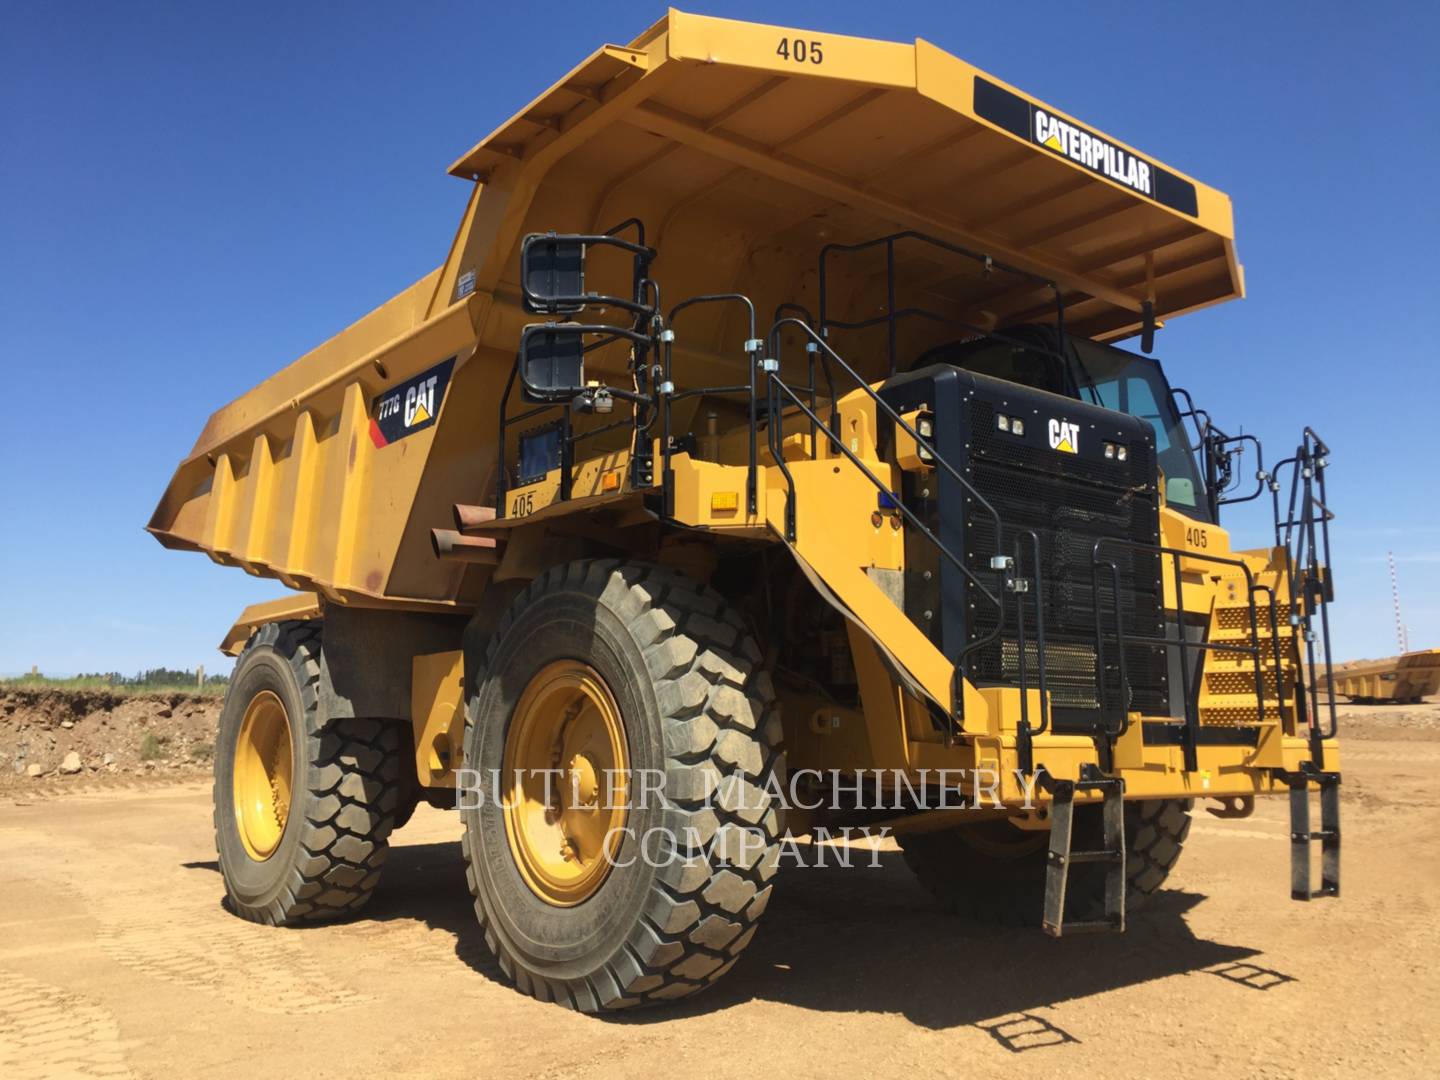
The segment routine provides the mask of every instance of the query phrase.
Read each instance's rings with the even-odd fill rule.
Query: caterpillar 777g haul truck
[[[420,802],[461,807],[469,882],[487,943],[521,991],[590,1011],[686,996],[721,977],[753,937],[791,834],[882,821],[925,886],[974,918],[1034,921],[1053,934],[1123,927],[1126,910],[1157,889],[1178,857],[1195,799],[1242,817],[1257,796],[1286,795],[1293,813],[1292,893],[1338,893],[1338,757],[1328,680],[1326,445],[1308,428],[1285,462],[1251,472],[1256,440],[1227,436],[1148,354],[1163,320],[1243,295],[1228,197],[922,41],[902,45],[671,12],[628,45],[601,47],[450,167],[473,191],[439,268],[211,417],[148,525],[160,543],[281,581],[295,595],[245,610],[222,647],[238,657],[217,740],[214,821],[229,907],[247,919],[283,925],[353,913],[375,889],[390,833]],[[1241,551],[1219,521],[1224,504],[1252,497],[1274,502],[1275,536]]]

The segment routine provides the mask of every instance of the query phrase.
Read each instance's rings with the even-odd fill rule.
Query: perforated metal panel
[[[1225,695],[1249,695],[1253,697],[1255,693],[1255,675],[1253,670],[1243,670],[1227,671],[1211,671],[1206,673],[1206,688],[1210,694]],[[1274,698],[1277,694],[1277,686],[1274,672],[1271,670],[1264,673],[1265,691],[1267,698]]]
[[[1221,608],[1216,613],[1218,627],[1223,630],[1250,630],[1250,609],[1246,607],[1234,607],[1232,608]]]
[[[1248,707],[1238,706],[1202,707],[1200,711],[1201,724],[1221,726],[1242,726],[1255,724],[1257,711],[1253,704]],[[1268,723],[1279,723],[1280,715],[1278,707],[1272,704],[1266,704],[1264,712],[1264,721]]]

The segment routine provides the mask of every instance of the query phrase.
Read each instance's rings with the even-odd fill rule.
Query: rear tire
[[[897,836],[906,861],[922,885],[950,910],[973,921],[998,925],[1041,925],[1049,834],[1044,831],[1024,831],[1006,821],[976,823],[940,831]],[[1190,827],[1189,800],[1147,800],[1125,802],[1127,911],[1136,911],[1164,882],[1179,857]],[[1104,870],[1097,863],[1074,868],[1067,892],[1067,919],[1094,919],[1104,912]],[[1099,806],[1078,806],[1076,812],[1073,843],[1076,850],[1100,846]]]
[[[400,793],[400,731],[392,721],[338,717],[322,727],[318,707],[320,623],[291,621],[265,625],[253,635],[236,665],[220,720],[215,757],[214,819],[219,866],[225,885],[227,907],[244,918],[274,926],[350,916],[366,904],[380,877]],[[267,724],[271,738],[256,738],[257,715]],[[266,780],[273,797],[265,800]]]
[[[561,854],[576,863],[574,893],[546,893],[534,867],[550,852],[485,792],[481,804],[462,810],[467,876],[487,945],[520,991],[587,1012],[614,1010],[688,996],[720,979],[750,941],[771,894],[782,826],[776,785],[785,775],[773,686],[743,621],[717,594],[670,570],[606,560],[576,562],[550,570],[516,598],[487,645],[468,704],[465,765],[487,779],[517,747],[552,745],[531,739],[533,702],[566,668],[603,686],[578,713],[567,711],[552,741],[560,760],[570,760],[569,729],[581,717],[613,711],[624,731],[614,756],[625,763],[633,784],[663,777],[663,795],[628,800],[615,848],[591,855],[563,839]],[[563,832],[566,813],[595,812],[593,799],[554,810]],[[587,868],[603,860],[598,881]]]

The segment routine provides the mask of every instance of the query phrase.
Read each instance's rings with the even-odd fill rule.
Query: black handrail
[[[747,512],[752,516],[757,513],[757,437],[756,366],[760,343],[756,336],[756,315],[753,302],[745,295],[737,293],[696,295],[671,308],[662,339],[664,346],[662,395],[664,399],[662,452],[663,474],[668,481],[672,451],[671,410],[674,389],[673,376],[673,326],[676,316],[685,309],[702,304],[730,302],[743,304],[748,314],[748,333],[745,348],[749,361],[748,407],[749,411],[749,461],[747,471]],[[731,388],[717,388],[717,391],[727,391]]]
[[[767,396],[767,445],[787,485],[787,494],[785,514],[785,536],[790,543],[794,542],[797,530],[796,511],[796,489],[794,477],[784,456],[782,411],[779,402],[779,387],[783,387],[793,397],[793,391],[772,373],[766,384]],[[811,433],[819,431],[814,410],[807,410],[811,419]],[[826,435],[832,439],[838,438],[835,431],[825,426]],[[812,442],[812,455],[818,460],[818,443]]]
[[[1055,299],[1057,342],[1064,346],[1064,305],[1062,295],[1056,281],[997,260],[989,255],[913,230],[903,230],[892,234],[852,244],[830,243],[821,248],[818,259],[819,328],[822,338],[828,338],[830,328],[858,329],[888,321],[888,370],[895,375],[897,364],[897,320],[908,314],[920,313],[959,325],[982,335],[1004,341],[1011,339],[921,309],[909,308],[902,312],[896,312],[895,283],[895,244],[900,241],[914,240],[981,263],[986,273],[996,270],[1026,279],[1050,289]],[[854,253],[884,245],[886,252],[887,302],[886,315],[860,323],[845,323],[827,318],[827,259],[833,253]],[[1024,346],[1034,348],[1033,342]]]
[[[1288,466],[1290,470],[1288,498],[1283,518],[1278,483],[1271,484],[1276,545],[1284,550],[1287,586],[1290,592],[1290,624],[1304,640],[1306,677],[1301,696],[1307,695],[1312,757],[1317,768],[1324,769],[1324,742],[1334,738],[1338,731],[1338,713],[1335,701],[1328,603],[1334,584],[1328,525],[1334,515],[1326,503],[1325,476],[1330,450],[1322,438],[1307,425],[1294,455],[1276,466],[1276,478]],[[1320,669],[1324,672],[1329,725],[1320,726]],[[1320,654],[1318,658],[1313,620],[1318,611],[1320,626]]]
[[[1275,473],[1267,471],[1264,464],[1263,444],[1256,436],[1248,434],[1230,435],[1215,424],[1207,411],[1198,407],[1189,391],[1181,387],[1171,387],[1170,394],[1180,420],[1190,419],[1195,432],[1196,448],[1200,455],[1207,501],[1211,517],[1218,524],[1220,507],[1252,501],[1262,496],[1267,486],[1276,491]],[[1246,443],[1253,445],[1256,454],[1255,489],[1247,495],[1225,497],[1233,478],[1233,469],[1228,460]],[[1178,403],[1182,398],[1186,408],[1180,409]]]
[[[1019,691],[1020,695],[1020,716],[1017,728],[1017,754],[1021,771],[1027,774],[1034,773],[1033,739],[1049,730],[1051,720],[1047,679],[1047,653],[1045,639],[1044,599],[1041,554],[1038,534],[1033,530],[1024,530],[1016,533],[1014,563],[1017,574],[1023,574],[1021,537],[1028,537],[1032,545],[1036,612],[1036,647],[1041,721],[1039,727],[1032,729],[1029,722],[1027,657],[1023,595],[1026,590],[1018,587],[1014,590],[1016,599]]]
[[[1219,522],[1219,507],[1249,502],[1259,498],[1272,482],[1272,476],[1264,467],[1263,445],[1257,437],[1249,434],[1229,435],[1214,425],[1206,414],[1202,434],[1201,452],[1205,474],[1206,494],[1213,520]],[[1256,455],[1255,489],[1246,495],[1226,496],[1234,480],[1231,458],[1240,452],[1246,444],[1253,445]]]
[[[806,343],[808,389],[811,408],[817,410],[816,358],[821,355],[814,341]],[[833,430],[838,430],[838,404],[834,380],[827,359],[821,358],[821,365],[826,381],[830,406],[830,423]],[[776,307],[773,317],[774,322],[780,320],[788,310],[802,318],[808,326],[816,321],[810,311],[802,305],[784,301]],[[783,336],[775,336],[771,342],[771,351],[778,364],[782,363]],[[812,453],[818,449],[817,428],[812,424],[811,437]]]
[[[1092,590],[1096,630],[1096,683],[1102,732],[1109,742],[1124,736],[1129,728],[1130,685],[1126,668],[1126,646],[1131,643],[1156,645],[1179,649],[1185,726],[1184,749],[1186,771],[1196,771],[1199,721],[1197,702],[1191,692],[1191,676],[1187,650],[1248,654],[1253,660],[1257,701],[1257,723],[1264,723],[1265,715],[1262,649],[1254,595],[1268,587],[1256,585],[1253,572],[1245,561],[1117,537],[1097,539],[1092,548]],[[1184,615],[1182,558],[1238,569],[1245,578],[1251,641],[1249,646],[1207,641],[1191,641],[1186,637],[1183,618],[1177,619],[1177,636],[1126,633],[1120,601],[1122,593],[1119,570],[1113,559],[1102,559],[1101,550],[1107,546],[1151,553],[1170,558],[1176,595],[1176,611]],[[1104,635],[1099,572],[1102,567],[1109,571],[1115,611],[1114,635],[1118,657],[1119,688],[1122,698],[1120,724],[1112,729],[1106,718],[1107,701],[1104,672]],[[1279,689],[1279,669],[1277,665],[1277,699],[1283,704]]]
[[[1203,448],[1204,434],[1211,421],[1210,414],[1196,405],[1190,392],[1182,387],[1171,387],[1169,392],[1173,403],[1178,398],[1183,398],[1187,408],[1183,409],[1177,408],[1177,414],[1180,420],[1190,418],[1194,429],[1197,448]]]

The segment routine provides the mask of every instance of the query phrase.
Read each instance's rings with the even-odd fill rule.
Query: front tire
[[[395,819],[400,785],[400,736],[395,724],[373,719],[337,718],[322,726],[319,711],[320,623],[292,621],[267,624],[254,634],[236,664],[220,720],[215,755],[214,816],[217,852],[229,909],[246,919],[275,926],[343,918],[363,908],[378,882]]]
[[[463,846],[469,883],[488,947],[520,991],[584,1011],[612,1010],[688,996],[722,977],[749,942],[771,894],[781,828],[779,794],[784,768],[773,688],[744,622],[717,594],[670,570],[606,560],[577,562],[550,570],[517,598],[490,639],[468,703],[465,764],[481,778],[480,798],[467,798]],[[535,796],[502,770],[499,806],[488,781],[501,766],[531,771],[554,763],[561,773],[554,792]],[[625,792],[601,804],[594,779],[608,762],[627,770]]]

